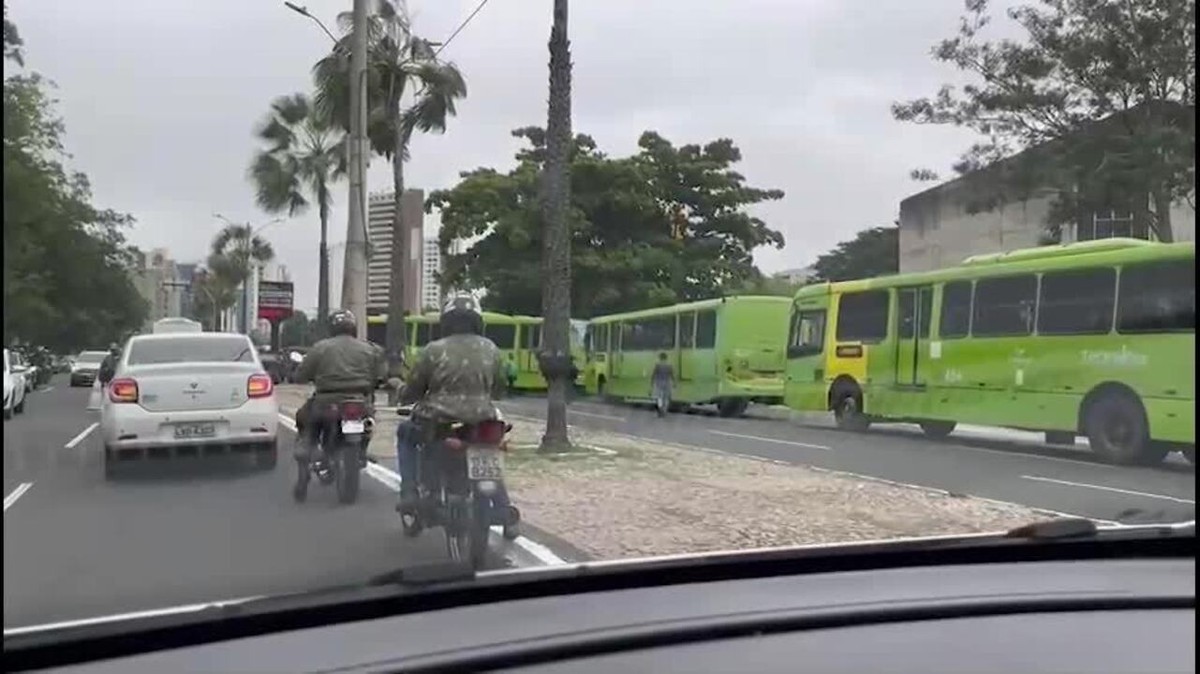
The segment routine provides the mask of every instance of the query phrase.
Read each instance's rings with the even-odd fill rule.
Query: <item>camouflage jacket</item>
[[[504,365],[501,353],[492,341],[479,335],[460,334],[446,337],[430,343],[419,352],[401,397],[401,404],[414,404],[413,416],[424,419],[451,420],[473,423],[495,417],[494,399],[503,396],[505,386]]]
[[[382,349],[369,342],[344,334],[319,341],[307,353],[295,371],[294,377],[297,382],[314,382],[317,394],[361,392],[372,395],[378,381],[386,377],[386,361]]]

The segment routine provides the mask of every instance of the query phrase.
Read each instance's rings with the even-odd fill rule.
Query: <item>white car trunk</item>
[[[248,400],[247,385],[249,377],[261,369],[254,363],[232,362],[190,362],[177,364],[135,366],[126,369],[118,376],[133,378],[138,384],[138,403],[146,410],[160,412],[233,409],[243,405]]]

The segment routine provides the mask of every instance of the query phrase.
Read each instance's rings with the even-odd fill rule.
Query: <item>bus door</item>
[[[537,353],[541,342],[542,324],[523,324],[518,327],[524,333],[521,337],[523,344],[519,357],[521,361],[519,365],[522,369],[531,372],[540,372],[537,357]]]
[[[897,289],[897,337],[895,341],[896,350],[893,361],[895,365],[894,380],[898,386],[924,386],[927,380],[928,364],[922,353],[927,353],[932,311],[932,286],[921,286]]]
[[[823,411],[828,408],[826,387],[828,378],[827,366],[830,338],[827,319],[829,296],[803,298],[794,305],[790,318],[785,375],[785,402],[789,407],[799,410]]]
[[[687,312],[678,315],[678,334],[675,369],[677,377],[680,382],[691,381],[694,377],[695,322],[696,316],[695,312]]]

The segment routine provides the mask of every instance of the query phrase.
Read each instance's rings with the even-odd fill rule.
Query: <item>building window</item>
[[[1151,239],[1151,234],[1146,222],[1139,222],[1133,213],[1129,211],[1107,210],[1091,212],[1090,217],[1086,216],[1077,224],[1076,241],[1098,240],[1112,238],[1133,238],[1146,240]]]

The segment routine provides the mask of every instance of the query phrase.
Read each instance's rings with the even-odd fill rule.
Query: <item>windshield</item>
[[[130,345],[127,364],[132,366],[192,362],[254,362],[253,347],[246,338],[238,336],[223,337],[208,336],[204,337],[174,337],[166,339],[154,339],[134,340]]]
[[[1195,3],[1010,0],[835,1],[703,0],[64,2],[5,0],[4,336],[11,382],[5,396],[5,627],[366,583],[391,571],[455,562],[485,573],[510,568],[1002,531],[1042,519],[1085,518],[1107,525],[1189,521],[1195,510]],[[45,354],[80,354],[61,365]]]

